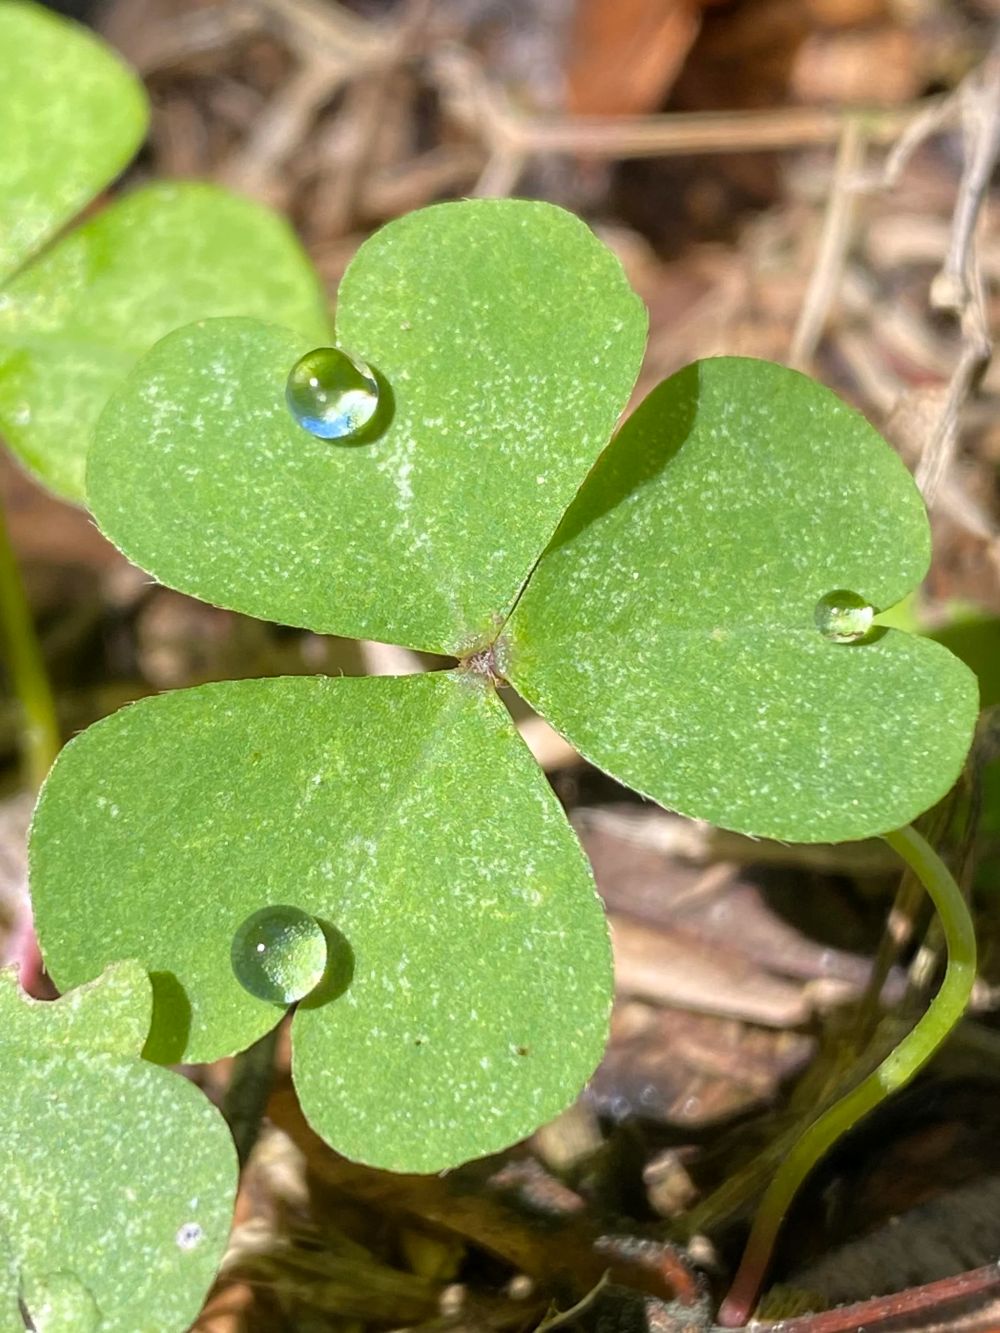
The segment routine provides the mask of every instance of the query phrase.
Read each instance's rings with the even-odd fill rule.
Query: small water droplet
[[[21,403],[13,411],[11,415],[14,424],[20,426],[25,426],[31,423],[32,413],[29,405]]]
[[[101,1324],[101,1311],[90,1289],[73,1273],[58,1271],[21,1281],[21,1301],[37,1333],[93,1333]]]
[[[359,433],[372,420],[379,403],[379,385],[371,369],[363,362],[353,358],[339,348],[321,347],[306,354],[292,368],[286,384],[286,399],[288,407],[298,424],[315,436],[325,439],[342,439]]]
[[[251,994],[260,999],[279,1004],[288,1004],[302,999],[316,988],[323,978],[327,965],[327,938],[317,919],[294,906],[277,905],[264,908],[248,917],[235,932],[231,948],[232,968],[237,980]]]
[[[833,643],[853,643],[863,638],[871,629],[875,610],[864,598],[849,590],[835,590],[820,598],[815,607],[815,623],[821,634]]]
[[[201,1242],[204,1236],[203,1228],[197,1222],[186,1222],[178,1230],[175,1237],[176,1244],[181,1250],[188,1251],[195,1249]]]

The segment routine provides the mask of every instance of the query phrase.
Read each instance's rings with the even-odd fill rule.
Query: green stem
[[[60,749],[60,737],[53,695],[44,664],[19,569],[10,541],[4,514],[0,506],[0,633],[3,637],[11,683],[23,716],[22,747],[26,776],[32,788],[39,788]]]
[[[785,1158],[762,1198],[738,1272],[718,1315],[718,1323],[729,1328],[745,1325],[756,1301],[783,1217],[804,1179],[830,1148],[863,1117],[915,1076],[961,1019],[969,1000],[976,969],[976,942],[972,921],[961,891],[945,865],[919,833],[909,827],[882,836],[914,871],[934,903],[944,931],[948,955],[947,967],[940,989],[921,1019],[877,1068],[808,1127]]]

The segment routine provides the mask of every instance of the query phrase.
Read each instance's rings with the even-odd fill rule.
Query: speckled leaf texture
[[[284,678],[214,684],[142,701],[97,724],[65,748],[43,790],[31,835],[31,884],[45,964],[60,987],[77,984],[117,957],[136,957],[151,972],[157,1001],[147,1055],[157,1059],[206,1061],[239,1050],[273,1026],[282,1011],[245,993],[230,969],[231,936],[248,915],[268,905],[297,905],[337,932],[334,964],[320,995],[301,1004],[293,1023],[294,1077],[305,1113],[328,1142],[352,1158],[395,1170],[433,1171],[500,1148],[530,1132],[572,1100],[601,1057],[610,1005],[611,975],[606,924],[587,864],[554,796],[493,691],[460,671],[399,678]]]
[[[316,439],[293,420],[283,400],[287,373],[311,343],[279,328],[250,322],[214,322],[177,331],[142,361],[100,420],[87,476],[88,499],[103,530],[131,559],[164,583],[228,608],[316,630],[459,653],[490,638],[609,436],[633,386],[644,346],[646,315],[613,254],[577,219],[550,204],[482,199],[431,207],[391,223],[360,247],[341,283],[336,316],[338,344],[376,369],[387,386],[388,420],[377,437],[353,444]]]
[[[125,167],[146,132],[147,103],[139,82],[110,49],[83,28],[55,16],[40,5],[0,0],[0,282],[11,274]]]
[[[5,1239],[20,1297],[38,1328],[110,1333],[183,1333],[198,1313],[217,1270],[228,1238],[237,1176],[235,1152],[223,1117],[191,1082],[138,1058],[152,1013],[150,982],[138,964],[126,961],[109,968],[99,979],[52,1002],[35,1002],[19,990],[13,970],[0,973],[0,1045],[5,1073],[0,1089],[0,1159],[4,1163],[0,1207],[0,1234]]]
[[[19,1288],[16,1255],[2,1227],[0,1227],[0,1333],[23,1333],[24,1323],[19,1304]]]
[[[265,208],[208,184],[154,184],[127,196],[75,230],[15,278],[0,296],[0,430],[19,457],[44,483],[67,499],[82,501],[86,455],[93,429],[104,405],[146,351],[169,331],[200,318],[236,314],[276,320],[297,331],[311,345],[329,339],[325,298],[312,267],[286,222]]]
[[[866,642],[832,643],[815,627],[816,602],[829,592],[848,588],[881,610],[895,603],[924,576],[929,556],[929,532],[922,501],[902,463],[869,425],[828,390],[794,371],[749,358],[719,358],[695,363],[654,390],[622,429],[579,494],[534,574],[510,624],[509,676],[522,695],[599,767],[671,809],[749,834],[806,842],[856,839],[904,825],[939,799],[958,777],[976,718],[977,690],[971,673],[938,644],[893,630],[875,630]]]

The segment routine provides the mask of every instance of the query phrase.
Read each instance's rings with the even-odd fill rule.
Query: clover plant
[[[282,678],[217,683],[146,699],[100,722],[66,746],[42,791],[31,835],[31,885],[41,946],[55,984],[69,990],[128,960],[150,974],[153,998],[146,1062],[209,1061],[244,1050],[274,1026],[292,1000],[293,1076],[307,1119],[338,1152],[385,1169],[429,1172],[506,1147],[567,1105],[593,1070],[605,1041],[612,989],[607,926],[583,852],[496,691],[506,681],[599,767],[669,808],[756,836],[815,842],[885,835],[922,877],[946,921],[953,961],[934,1008],[877,1072],[813,1125],[769,1192],[725,1318],[745,1318],[781,1213],[803,1172],[844,1126],[912,1074],[963,1009],[975,960],[966,910],[943,865],[907,825],[954,784],[969,744],[978,705],[973,675],[940,645],[878,623],[925,574],[930,538],[921,498],[901,462],[863,418],[806,376],[762,361],[728,356],[692,364],[654,389],[611,438],[640,370],[647,316],[613,255],[574,216],[541,202],[480,200],[434,206],[389,224],[359,248],[339,287],[334,331],[319,331],[312,310],[266,297],[266,317],[200,318],[175,329],[98,384],[72,370],[94,344],[99,314],[78,312],[78,288],[59,303],[62,334],[46,345],[73,399],[104,401],[86,460],[86,499],[101,529],[128,557],[164,584],[231,609],[315,631],[390,641],[455,659],[453,667],[395,679]],[[106,226],[96,249],[74,259],[74,237],[43,259],[20,310],[42,310],[68,277],[142,248],[142,228]],[[81,475],[58,461],[72,431],[39,426],[34,445],[53,478]],[[47,325],[38,314],[19,354],[30,361]],[[208,261],[223,267],[237,247],[221,235]]]

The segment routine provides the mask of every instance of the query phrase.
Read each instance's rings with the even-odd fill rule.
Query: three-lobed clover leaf
[[[0,1315],[4,1327],[23,1327],[19,1308],[32,1317],[31,1327],[107,1333],[184,1330],[195,1317],[214,1278],[228,1238],[237,1173],[234,1147],[222,1116],[191,1082],[139,1058],[152,1013],[149,979],[135,962],[118,962],[95,981],[52,1002],[37,1002],[20,991],[14,970],[0,971],[0,1045],[5,1073],[0,1100],[0,1155],[4,1163],[4,1187],[0,1194]]]
[[[867,624],[922,576],[929,550],[926,517],[911,479],[874,431],[826,390],[783,368],[741,358],[701,362],[655,389],[597,461],[638,370],[645,316],[613,259],[579,223],[551,206],[505,200],[436,206],[386,227],[362,247],[343,280],[336,318],[339,344],[376,370],[390,405],[376,432],[346,443],[314,438],[284,404],[285,378],[307,347],[296,334],[251,320],[212,320],[170,334],[144,359],[101,416],[88,466],[88,498],[101,527],[133,559],[168,584],[238,609],[323,631],[400,641],[465,657],[467,669],[398,680],[233,682],[146,701],[101,723],[68,746],[44,789],[32,835],[32,879],[42,949],[57,983],[78,982],[124,951],[141,959],[159,988],[149,1054],[206,1060],[252,1041],[276,1015],[237,987],[227,964],[233,931],[263,905],[295,906],[323,921],[339,961],[326,984],[293,1020],[294,1074],[309,1119],[341,1152],[393,1169],[436,1169],[509,1142],[570,1100],[598,1058],[609,998],[605,930],[575,842],[493,693],[491,676],[504,675],[594,761],[674,808],[752,833],[806,840],[869,836],[911,819],[951,785],[971,735],[976,693],[970,672],[937,646]]]
[[[242,314],[279,320],[315,341],[329,334],[324,297],[315,274],[286,222],[265,208],[213,186],[193,183],[159,184],[136,190],[38,253],[128,161],[145,131],[147,112],[142,86],[108,49],[89,33],[33,4],[0,0],[0,284],[0,435],[41,481],[66,498],[82,502],[86,448],[101,409],[144,352],[172,329],[202,317]]]

